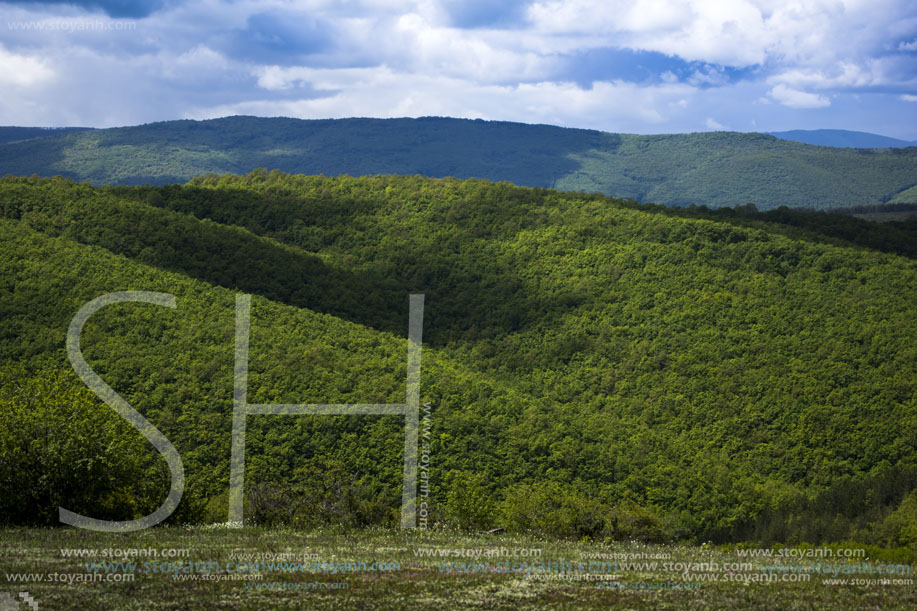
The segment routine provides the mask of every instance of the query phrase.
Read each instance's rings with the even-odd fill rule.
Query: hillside
[[[309,120],[276,118],[230,117],[206,121],[173,121],[132,127],[79,131],[0,145],[0,175],[59,175],[96,184],[158,184],[182,182],[206,173],[245,173],[260,167],[292,173],[336,175],[418,174],[431,177],[483,178],[522,185],[599,193],[667,205],[738,206],[753,202],[761,211],[785,205],[796,208],[821,209],[881,204],[891,201],[909,203],[903,193],[917,184],[917,148],[882,151],[816,147],[764,135],[721,132],[654,136],[616,134],[539,125],[440,118]]]
[[[0,143],[5,143],[16,142],[38,138],[63,135],[67,133],[82,131],[89,129],[76,127],[72,128],[51,128],[0,126]]]
[[[766,132],[770,135],[783,139],[821,146],[857,148],[900,148],[917,146],[917,142],[907,141],[880,135],[864,132],[845,130],[825,129],[817,130],[794,130],[779,132]]]
[[[177,310],[135,304],[107,308],[90,319],[81,342],[88,360],[101,376],[169,437],[182,455],[188,483],[176,520],[223,521],[226,517],[232,401],[234,298],[239,291],[254,294],[250,402],[403,402],[408,293],[426,294],[421,400],[431,406],[430,519],[471,529],[494,527],[579,538],[804,541],[868,540],[888,545],[912,545],[907,527],[917,484],[917,304],[908,298],[917,279],[915,261],[758,219],[740,221],[697,210],[678,212],[606,198],[472,180],[434,180],[417,177],[323,178],[260,172],[244,176],[205,176],[185,186],[97,188],[60,179],[3,179],[0,183],[2,370],[0,453],[0,515],[12,523],[54,523],[58,504],[124,519],[158,506],[168,481],[163,460],[74,378],[63,349],[67,325],[82,303],[113,290],[149,290],[176,294]],[[403,428],[398,418],[386,416],[253,416],[247,432],[247,517],[263,523],[397,524]]]

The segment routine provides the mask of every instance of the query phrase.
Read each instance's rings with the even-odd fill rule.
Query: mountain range
[[[825,129],[817,130],[794,130],[778,132],[765,132],[778,138],[822,146],[853,148],[900,148],[917,146],[917,141],[907,141],[880,135],[864,132],[845,130]]]
[[[179,183],[210,173],[245,173],[257,168],[303,174],[342,175],[417,174],[430,177],[484,178],[527,186],[589,192],[673,206],[733,207],[752,203],[762,210],[780,207],[823,209],[917,202],[917,148],[859,149],[813,146],[764,134],[727,132],[662,135],[632,135],[540,125],[449,118],[309,120],[236,116],[203,121],[182,120],[108,129],[78,129],[0,128],[0,174],[62,176],[95,184],[129,185]]]

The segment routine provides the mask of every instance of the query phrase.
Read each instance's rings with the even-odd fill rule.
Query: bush
[[[888,515],[879,525],[876,529],[876,536],[881,544],[891,547],[905,547],[917,551],[917,490],[913,490],[900,504],[897,509]]]
[[[330,460],[319,469],[303,469],[299,471],[299,476],[288,482],[254,481],[246,486],[244,497],[244,514],[246,522],[261,525],[288,525],[308,528],[326,525],[334,525],[359,528],[375,525],[393,527],[397,522],[399,508],[391,503],[391,494],[381,489],[378,483],[374,485],[359,481],[340,463]],[[214,510],[210,513],[217,516],[219,508],[227,507],[224,495],[210,500]],[[215,521],[226,520],[222,517]]]
[[[661,541],[672,539],[672,534],[656,514],[633,503],[623,503],[611,506],[572,487],[556,482],[517,485],[510,489],[500,507],[501,518],[507,529],[511,531],[560,537],[597,539]]]
[[[450,473],[448,489],[444,511],[445,521],[465,530],[481,530],[492,526],[495,518],[495,508],[483,474],[461,471]]]
[[[58,524],[58,506],[96,519],[128,520],[147,515],[159,506],[168,493],[168,473],[165,463],[139,433],[81,384],[74,373],[50,370],[33,373],[9,364],[0,371],[0,459],[0,521],[9,524]]]

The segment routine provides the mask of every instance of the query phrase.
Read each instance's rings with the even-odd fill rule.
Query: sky
[[[629,133],[673,133],[724,130],[749,132],[831,128],[863,131],[917,141],[917,3],[913,0],[349,0],[338,1],[154,0],[92,0],[88,2],[0,2],[0,125],[111,127],[177,119],[205,119],[238,114],[308,118],[443,116],[538,123]]]

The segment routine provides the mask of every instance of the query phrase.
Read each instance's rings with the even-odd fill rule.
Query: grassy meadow
[[[0,535],[0,556],[5,582],[0,594],[27,592],[43,610],[171,609],[175,610],[244,609],[700,609],[912,609],[917,602],[913,554],[842,546],[753,549],[731,546],[692,546],[562,541],[501,534],[463,534],[443,530],[345,529],[304,530],[256,527],[232,529],[221,527],[165,527],[124,534],[41,528],[4,529]],[[10,581],[13,574],[31,576],[29,582]]]

